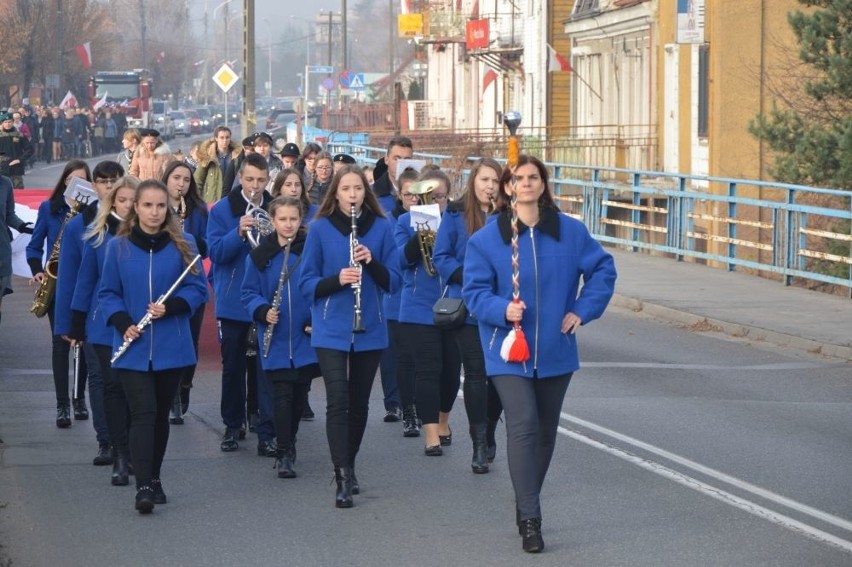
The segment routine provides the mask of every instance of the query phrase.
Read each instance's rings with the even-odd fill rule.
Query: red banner
[[[489,20],[485,19],[479,19],[466,22],[466,47],[468,50],[475,49],[483,49],[488,47],[489,43]]]

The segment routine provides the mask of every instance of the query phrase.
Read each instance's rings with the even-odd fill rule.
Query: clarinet
[[[359,261],[355,261],[355,250],[359,243],[357,239],[357,212],[354,203],[350,209],[351,224],[350,243],[350,260],[349,267],[357,269],[360,278],[363,268]],[[366,331],[362,320],[361,299],[361,279],[360,281],[350,284],[353,290],[354,298],[353,329],[353,333],[362,333]]]
[[[289,239],[285,248],[284,259],[276,291],[271,304],[271,309],[279,310],[283,297],[283,288],[288,278],[288,262],[290,251],[291,239]],[[268,358],[273,333],[276,323],[270,323],[265,330],[263,338],[263,356]]]
[[[185,199],[183,193],[181,193],[180,197],[179,212],[178,210],[179,218],[179,225],[181,232],[185,232],[185,222],[187,211],[187,207]]]
[[[169,289],[156,300],[155,304],[162,305],[174,292],[180,284],[186,277],[197,262],[202,258],[200,254],[194,258]],[[110,362],[114,364],[119,357],[121,357],[134,340],[132,339],[126,339],[118,349],[113,354]],[[135,325],[140,332],[151,322],[152,316],[150,312],[146,312],[142,319]]]

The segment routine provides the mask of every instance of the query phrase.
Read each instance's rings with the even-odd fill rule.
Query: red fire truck
[[[147,71],[138,69],[124,72],[101,71],[92,76],[89,82],[89,92],[90,106],[93,107],[105,98],[105,105],[114,107],[127,116],[128,127],[152,127],[152,99],[153,83]]]

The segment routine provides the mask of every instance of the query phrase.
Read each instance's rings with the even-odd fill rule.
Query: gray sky
[[[282,19],[292,15],[296,17],[313,19],[320,10],[327,10],[341,11],[341,0],[255,0],[256,12],[256,21],[261,22],[266,18],[271,20]],[[211,13],[223,0],[186,0],[195,19],[204,14],[205,7]],[[242,9],[242,0],[231,0],[231,10]],[[348,0],[348,11],[354,6],[355,0]]]

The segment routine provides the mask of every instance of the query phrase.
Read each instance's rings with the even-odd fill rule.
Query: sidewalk
[[[612,304],[661,319],[689,326],[694,329],[720,331],[732,336],[761,341],[852,361],[852,300],[784,285],[777,281],[670,259],[608,248],[615,258],[618,279]]]

